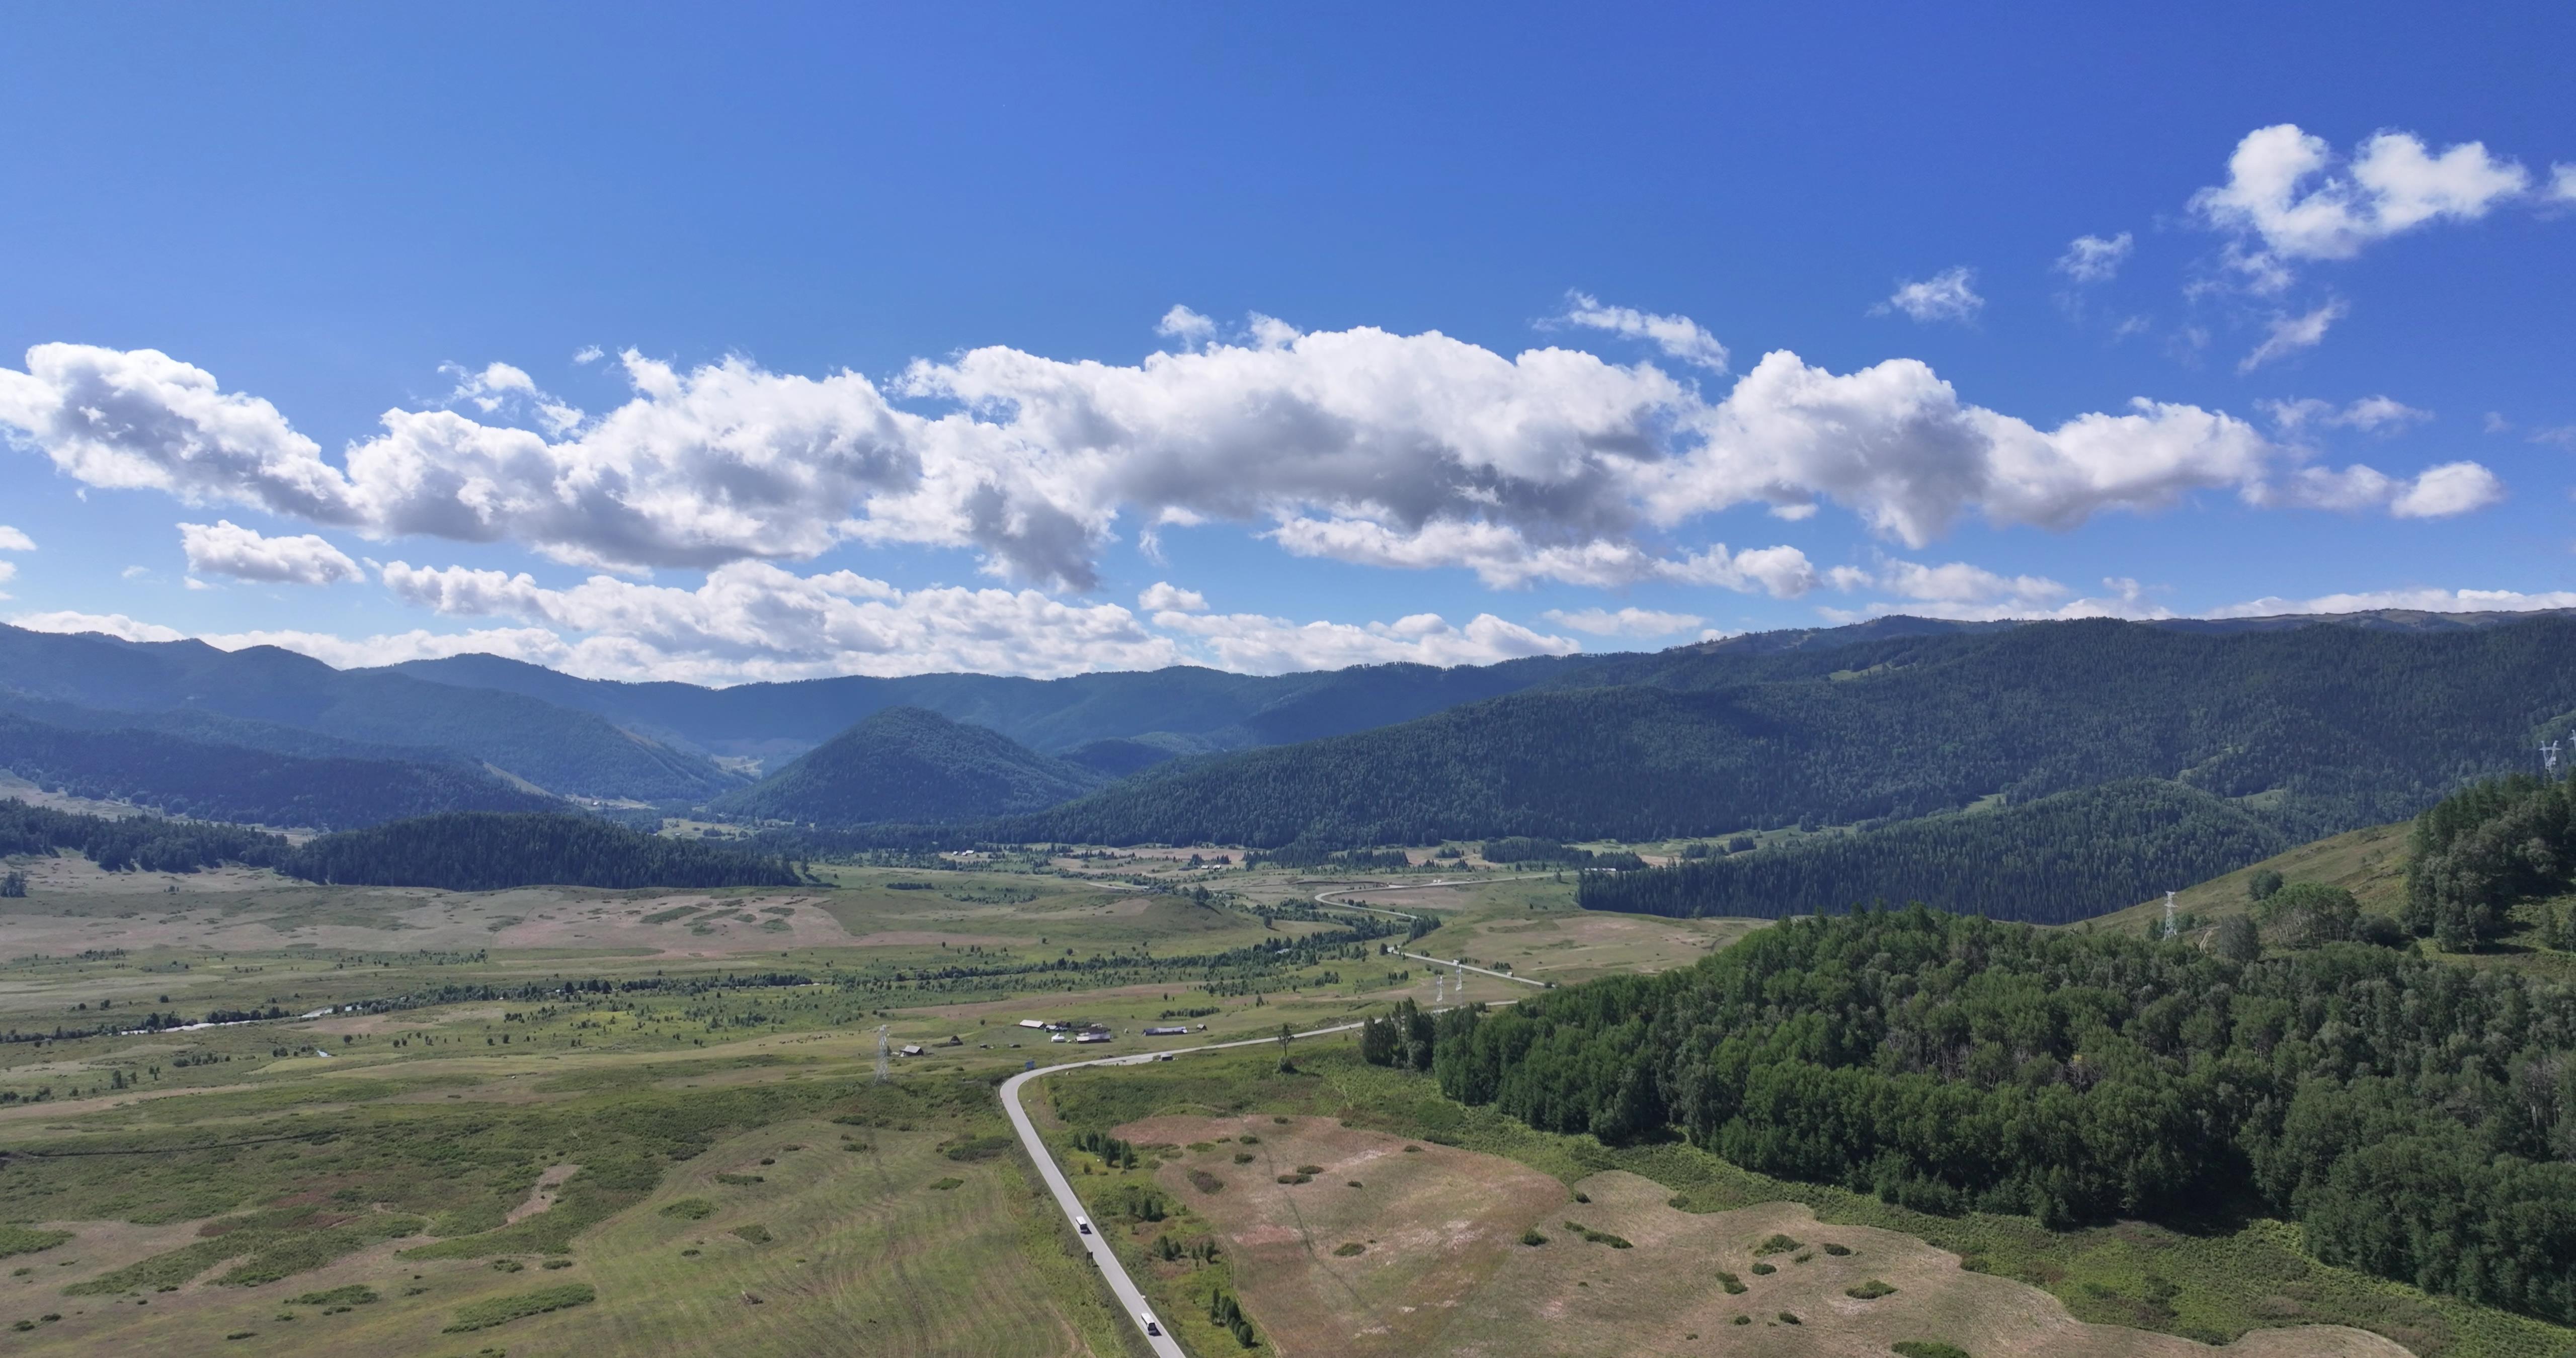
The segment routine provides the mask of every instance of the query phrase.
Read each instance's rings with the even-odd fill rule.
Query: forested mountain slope
[[[1157,769],[1062,808],[996,825],[996,837],[1102,842],[1404,843],[1505,834],[1646,839],[1802,823],[1841,824],[1928,815],[2002,792],[2011,803],[2127,778],[2171,779],[2223,798],[2256,797],[2265,820],[2297,839],[2411,815],[2469,778],[2527,764],[2532,739],[2576,715],[2576,619],[2545,617],[2512,625],[2422,633],[2326,625],[2208,634],[2111,621],[2030,624],[1991,633],[1898,638],[1814,652],[1737,655],[1676,652],[1611,662],[1547,688],[1473,704],[1375,731]]]
[[[47,788],[81,797],[130,802],[176,815],[212,820],[333,830],[444,810],[528,811],[560,808],[560,800],[521,790],[479,768],[460,764],[337,757],[302,757],[178,737],[161,731],[124,728],[69,730],[0,712],[0,768]]]
[[[1163,735],[1166,747],[1213,750],[1301,741],[1406,720],[1458,704],[1518,691],[1588,666],[1596,657],[1540,657],[1488,666],[1448,668],[1395,664],[1274,676],[1241,675],[1188,666],[1042,680],[975,674],[937,674],[890,678],[858,676],[711,689],[676,683],[627,683],[579,679],[515,661],[475,655],[405,663],[399,672],[445,684],[510,692],[601,715],[636,730],[717,754],[760,757],[776,765],[886,707],[914,706],[997,731],[1037,750],[1061,753],[1094,741]]]
[[[1666,867],[1582,876],[1577,899],[1584,908],[1672,916],[1782,917],[1847,909],[1856,903],[1924,904],[1944,911],[2037,923],[2067,923],[2119,910],[2166,889],[2176,890],[2289,847],[2282,832],[2237,804],[2167,780],[2134,779],[2048,796],[2021,805],[1905,821],[1866,833],[1833,835]]]
[[[1092,769],[1030,750],[995,731],[954,721],[923,708],[897,707],[879,711],[792,762],[762,782],[719,798],[710,808],[724,815],[832,828],[873,823],[943,824],[977,820],[1051,806],[1100,787],[1108,778]]]
[[[569,885],[611,889],[797,885],[803,878],[785,861],[724,846],[647,834],[581,815],[465,812],[418,817],[321,837],[277,856],[274,865],[287,874],[315,882],[346,885],[424,886],[457,891],[481,891],[533,885]]]
[[[1741,1166],[1785,1177],[1838,1184],[1930,1211],[2030,1213],[2051,1224],[2130,1217],[2178,1219],[2245,1197],[2303,1225],[2307,1247],[2329,1262],[2565,1323],[2576,1315],[2576,1102],[2563,1075],[2576,1060],[2576,995],[2562,984],[2436,962],[2400,950],[2341,942],[2233,960],[2182,942],[2151,943],[2124,932],[2060,932],[1914,909],[1795,922],[1760,931],[1700,964],[1654,976],[1610,978],[1528,997],[1509,1010],[1444,1014],[1430,1061],[1445,1093],[1545,1128],[1627,1143],[1675,1132]]]
[[[317,660],[266,646],[228,652],[194,641],[137,644],[95,634],[63,635],[0,626],[0,683],[30,697],[97,708],[153,713],[193,709],[361,742],[443,749],[469,761],[493,764],[559,795],[698,800],[741,783],[706,760],[625,731],[595,714],[570,710],[525,696],[428,682],[390,671],[337,671]]]

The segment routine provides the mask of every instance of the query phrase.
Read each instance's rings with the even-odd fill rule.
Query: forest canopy
[[[2025,805],[1904,822],[1875,830],[1778,844],[1749,853],[1691,859],[1668,867],[1582,876],[1577,902],[1588,909],[1673,916],[1783,917],[1843,909],[1858,903],[1922,903],[1944,911],[2039,923],[2066,923],[2110,912],[2290,848],[2290,838],[2238,805],[2178,783],[2139,778],[2039,799]]]
[[[1677,1135],[1753,1170],[1866,1191],[1924,1210],[2028,1213],[2050,1223],[2184,1216],[2213,1202],[2249,1200],[2299,1222],[2320,1259],[2563,1323],[2576,1319],[2576,1097],[2576,992],[2508,971],[2471,971],[2391,949],[2339,942],[2239,962],[2178,942],[2036,928],[1916,909],[1785,922],[1689,968],[1654,976],[1608,978],[1535,996],[1506,1011],[1454,1010],[1436,1019],[1431,1065],[1445,1093],[1548,1129],[1624,1143]],[[1371,1052],[1390,1063],[1418,1064],[1418,1019],[1372,1035]]]
[[[310,882],[351,885],[423,886],[460,891],[485,891],[532,885],[563,885],[618,889],[665,887],[793,886],[805,880],[790,861],[701,842],[663,838],[581,815],[461,812],[418,817],[314,839],[277,863],[282,871]]]

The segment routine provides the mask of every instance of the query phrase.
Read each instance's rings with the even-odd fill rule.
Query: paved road
[[[1454,959],[1439,958],[1424,954],[1400,952],[1401,957],[1432,963],[1442,967],[1457,968],[1508,981],[1531,985],[1538,988],[1553,988],[1552,983],[1462,963]]]
[[[1092,1066],[1145,1064],[1157,1059],[1155,1052],[1120,1055],[1044,1067],[1014,1075],[1000,1087],[1005,1109],[1020,1140],[1070,1224],[1086,1212],[1065,1176],[1052,1157],[1020,1101],[1020,1090],[1028,1081],[1062,1071]],[[1128,1323],[1142,1329],[1140,1315],[1151,1308],[1105,1238],[1095,1235],[1081,1238],[1126,1314]],[[1272,1035],[1175,1050],[1173,1055],[1268,1044],[1278,1040]],[[1184,1351],[1168,1333],[1144,1338],[1158,1358],[1188,1358]],[[1354,1030],[1361,1024],[1349,1023],[1298,1034],[1299,1039]]]

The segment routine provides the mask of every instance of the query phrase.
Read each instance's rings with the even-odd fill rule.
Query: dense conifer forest
[[[2410,840],[2407,922],[2416,933],[2432,936],[2446,950],[2467,950],[2503,931],[2511,907],[2522,900],[2566,893],[2576,872],[2576,781],[2555,781],[2524,775],[2483,783],[2443,801],[2419,815]]]
[[[2576,1060],[2576,993],[2511,971],[2473,970],[2387,948],[2340,941],[2235,960],[2187,943],[2037,928],[1913,909],[1785,922],[1685,970],[1600,980],[1535,996],[1506,1011],[1453,1011],[1434,1020],[1430,1064],[1446,1093],[1546,1128],[1624,1143],[1676,1135],[1762,1173],[1847,1186],[1926,1210],[2030,1213],[2053,1225],[2134,1216],[2177,1221],[2228,1203],[2296,1219],[2321,1259],[2564,1323],[2576,1314]],[[1419,1066],[1424,1024],[1415,1016],[1363,1037],[1375,1060]]]
[[[2094,917],[2271,856],[2292,846],[2287,835],[2235,804],[2177,783],[2140,779],[2055,795],[2018,806],[1903,822],[1865,833],[1834,835],[1639,871],[1585,873],[1577,899],[1587,909],[1675,916],[1783,917],[1844,909],[1858,903],[1922,903],[1943,911],[2052,924]]]
[[[1810,651],[1685,652],[1611,660],[1530,691],[1363,733],[1162,766],[1076,802],[991,826],[993,838],[1118,843],[1314,843],[1340,847],[1521,835],[1568,840],[1722,835],[1746,829],[1881,823],[1965,807],[1998,792],[2014,803],[2130,778],[2171,779],[2223,799],[2268,795],[2258,815],[2297,840],[2410,816],[2472,778],[2527,766],[2535,732],[2576,709],[2576,619],[2549,617],[2476,631],[2412,633],[2328,625],[2216,635],[2108,621],[2026,625],[2002,631],[1897,637]]]
[[[728,816],[831,828],[876,823],[935,824],[976,820],[1051,806],[1100,787],[1108,778],[1089,768],[1032,751],[996,731],[961,723],[919,707],[884,708],[790,763],[762,782],[719,798],[711,809]]]
[[[351,885],[422,886],[461,891],[485,891],[532,885],[563,885],[618,889],[656,887],[793,886],[805,880],[789,861],[711,844],[660,837],[580,815],[462,812],[413,818],[313,839],[277,863],[283,872],[309,881]]]
[[[482,770],[468,765],[340,757],[306,757],[189,739],[161,731],[134,729],[68,729],[0,713],[0,768],[54,791],[100,800],[128,801],[178,816],[326,830],[343,829],[443,810],[534,811],[562,805],[556,799],[518,789]]]
[[[190,872],[228,862],[257,866],[274,865],[290,852],[285,838],[238,826],[143,817],[113,818],[41,808],[15,798],[0,802],[0,855],[51,855],[67,850],[85,854],[100,868],[110,871]]]

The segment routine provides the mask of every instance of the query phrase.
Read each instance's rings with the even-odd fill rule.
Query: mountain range
[[[1651,653],[1536,658],[1480,667],[1375,666],[1282,676],[1243,676],[1190,667],[1045,680],[954,674],[704,687],[582,679],[486,655],[345,672],[295,653],[0,629],[0,767],[58,789],[196,816],[331,829],[430,811],[630,806],[808,826],[945,825],[988,838],[1349,847],[1508,835],[1642,840],[1800,826],[1873,832],[1920,818],[2141,779],[2225,801],[2275,834],[2302,837],[2405,817],[2475,775],[2522,767],[2534,740],[2576,724],[2576,616],[2390,614],[2187,622],[1962,623],[1910,618],[1743,636]]]

